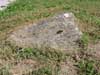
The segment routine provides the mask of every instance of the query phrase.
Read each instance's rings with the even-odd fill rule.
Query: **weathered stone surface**
[[[76,46],[77,46],[75,41],[79,40],[82,34],[79,30],[75,21],[75,18],[73,14],[71,13],[63,13],[61,14],[56,15],[53,17],[49,18],[46,20],[44,20],[34,24],[25,26],[25,27],[20,28],[16,31],[12,32],[8,38],[8,42],[9,40],[11,44],[14,45],[21,47],[30,47],[43,48],[47,47],[61,50],[70,50],[74,48],[76,48]]]
[[[2,10],[6,8],[11,2],[16,1],[14,0],[0,0],[0,10]]]

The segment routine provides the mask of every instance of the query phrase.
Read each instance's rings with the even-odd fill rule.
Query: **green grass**
[[[87,47],[89,42],[89,35],[87,33],[83,33],[81,40],[82,43],[84,47]]]
[[[81,75],[100,75],[100,72],[99,74],[96,68],[96,64],[94,60],[84,59],[85,60],[81,60],[79,61],[77,67],[78,65],[80,72],[79,70],[80,74]]]
[[[11,75],[9,72],[9,71],[10,70],[5,67],[1,68],[0,69],[0,75]]]
[[[9,6],[8,6],[6,10],[2,11],[0,11],[0,59],[3,60],[7,61],[8,60],[12,60],[27,59],[31,59],[45,62],[46,66],[41,68],[36,71],[33,71],[32,74],[35,75],[52,75],[52,73],[50,73],[54,70],[51,70],[52,67],[55,66],[58,68],[60,63],[65,61],[66,55],[61,52],[53,50],[49,50],[29,49],[31,48],[23,49],[20,50],[17,47],[12,47],[14,46],[9,45],[9,43],[3,41],[8,37],[7,34],[8,34],[18,27],[26,25],[31,24],[39,20],[40,19],[46,18],[54,15],[55,14],[63,12],[72,12],[74,13],[76,17],[79,22],[79,26],[83,34],[81,41],[84,46],[88,46],[89,43],[96,41],[100,41],[100,0],[16,0],[16,2],[15,2]],[[81,61],[78,61],[78,66],[80,74],[81,75],[100,75],[95,73],[97,72],[97,71],[94,66],[93,66],[96,61],[94,62],[88,61],[90,60],[84,60],[83,57]],[[2,74],[4,72],[9,74],[7,69],[5,68],[1,68],[0,70],[0,74]],[[47,63],[50,63],[50,65],[49,67]],[[16,51],[18,52],[15,51],[18,50],[20,51]],[[54,69],[55,72],[56,69]],[[55,62],[57,63],[54,63]]]
[[[17,52],[16,55],[17,53],[16,57],[17,59],[17,57],[23,59],[34,59],[35,58],[39,60],[43,60],[47,62],[48,61],[52,61],[60,63],[61,62],[65,60],[66,58],[65,52],[64,54],[62,51],[57,51],[53,49],[49,49],[49,48],[45,50],[46,49],[43,50],[42,48],[41,50],[34,48],[35,49],[26,48],[28,49],[23,49]]]

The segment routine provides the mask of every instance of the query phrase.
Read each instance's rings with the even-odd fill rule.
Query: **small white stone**
[[[68,18],[70,16],[68,15],[70,14],[66,13],[63,15]]]
[[[82,35],[82,32],[80,30],[79,34]]]
[[[1,8],[0,6],[0,10],[4,10]]]
[[[76,26],[75,30],[78,31],[79,30]]]

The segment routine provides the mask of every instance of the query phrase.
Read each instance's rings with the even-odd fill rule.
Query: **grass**
[[[34,70],[26,75],[58,75],[58,73],[60,69],[60,63],[65,61],[67,56],[66,55],[66,54],[61,51],[57,51],[53,49],[48,49],[50,48],[42,50],[41,48],[41,50],[34,48],[36,49],[32,49],[29,48],[25,49],[24,49],[16,53],[18,54],[15,56],[19,56],[17,57],[23,60],[24,59],[29,59],[38,60],[40,62],[45,63],[45,67],[44,65],[41,69],[40,67],[39,69],[34,71]]]
[[[82,43],[84,47],[87,47],[89,42],[89,35],[87,33],[83,33],[81,40]]]
[[[45,50],[40,49],[42,50],[37,49],[33,49],[27,48],[28,49],[23,49],[19,51],[18,51],[16,56],[23,59],[30,59],[31,58],[32,59],[37,58],[39,60],[43,60],[47,62],[48,61],[52,61],[57,62],[61,63],[60,62],[65,60],[66,58],[66,56],[63,52],[54,50],[52,49],[45,49],[47,50],[43,49]]]
[[[1,68],[0,69],[0,75],[10,75],[9,71],[10,70],[5,67]]]
[[[25,74],[26,75],[55,75],[59,72],[60,68],[60,63],[65,61],[66,59],[66,55],[64,55],[65,53],[60,52],[62,51],[58,51],[51,49],[53,50],[49,49],[51,50],[47,49],[45,50],[41,50],[34,48],[35,49],[27,48],[26,49],[22,49],[16,52],[16,50],[13,54],[13,56],[11,56],[14,60],[14,62],[9,62],[5,64],[2,63],[2,67],[0,69],[0,74],[3,75],[14,75],[8,71],[13,67],[11,66],[13,66],[17,64],[22,60],[30,59],[38,61],[40,64],[38,64],[43,66],[35,70],[33,69],[34,70],[30,72]],[[13,60],[8,58],[7,60],[7,57],[1,59],[5,59],[5,61],[9,60],[7,61],[13,61]]]
[[[59,67],[60,62],[64,62],[65,60],[66,55],[61,52],[53,50],[48,50],[31,49],[29,48],[25,49],[21,49],[14,47],[10,45],[6,42],[4,42],[7,37],[8,37],[7,35],[14,30],[18,28],[17,27],[26,25],[31,24],[39,20],[40,19],[46,18],[52,16],[57,13],[66,12],[73,12],[75,15],[78,21],[79,25],[80,28],[83,33],[82,39],[81,40],[84,45],[84,46],[88,46],[88,43],[93,43],[96,41],[100,41],[100,0],[17,0],[14,3],[9,5],[6,10],[2,11],[0,11],[0,59],[3,60],[7,61],[8,60],[12,60],[27,59],[31,59],[45,62],[46,66],[42,68],[32,72],[33,75],[52,75],[52,70],[50,69],[54,66]],[[82,59],[83,60],[79,61],[78,66],[80,73],[80,75],[100,75],[96,73],[97,71],[94,66],[93,66],[96,61],[94,62],[89,61],[91,60],[87,60],[82,58]],[[0,68],[0,74],[2,75],[3,71],[7,71],[6,72],[4,72],[9,74],[7,69],[6,68],[2,68],[1,70]],[[18,51],[16,53],[16,50],[20,50]],[[53,62],[54,65],[52,65]],[[47,64],[48,63],[49,63],[51,64]],[[53,70],[55,71],[56,69]],[[8,74],[3,74],[6,75]],[[55,62],[57,63],[54,63]],[[51,66],[48,66],[49,65]]]
[[[94,60],[84,59],[85,60],[81,60],[79,61],[77,66],[78,66],[80,71],[80,75],[100,75],[100,74],[97,70],[96,68],[96,64]]]
[[[83,74],[88,75],[93,75],[97,72],[94,70],[93,63],[94,62],[90,62],[88,63],[87,61],[83,61],[83,60],[79,62],[79,67],[81,71],[82,69]]]

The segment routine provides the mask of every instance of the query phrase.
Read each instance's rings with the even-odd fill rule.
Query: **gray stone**
[[[10,34],[7,40],[13,45],[15,45],[21,47],[31,47],[31,48],[35,47],[40,49],[41,48],[47,48],[47,47],[59,50],[69,50],[73,49],[77,47],[76,41],[80,39],[82,34],[79,29],[78,29],[76,21],[75,23],[75,18],[73,14],[71,13],[63,13],[56,15],[53,17],[49,18],[45,20],[43,20],[37,23],[35,23],[31,25],[29,25],[22,27],[15,31]]]

